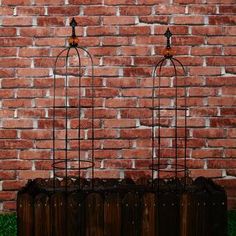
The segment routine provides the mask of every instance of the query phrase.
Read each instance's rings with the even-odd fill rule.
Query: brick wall
[[[87,47],[94,57],[95,63],[96,79],[101,86],[95,93],[99,104],[96,116],[101,122],[101,126],[97,132],[100,138],[97,153],[97,163],[96,176],[109,177],[136,177],[150,174],[147,168],[150,157],[150,128],[143,126],[143,120],[150,118],[150,112],[146,108],[148,101],[151,71],[158,58],[165,43],[163,35],[168,25],[175,35],[172,41],[179,58],[187,68],[188,72],[187,82],[189,86],[190,127],[189,132],[192,145],[189,149],[189,164],[191,176],[222,177],[216,180],[228,188],[230,208],[236,207],[236,177],[236,97],[236,0],[66,0],[0,0],[0,57],[0,130],[0,210],[14,210],[17,190],[26,183],[27,178],[49,177],[49,163],[45,160],[51,157],[50,149],[45,145],[51,134],[45,122],[48,104],[48,91],[52,83],[52,64],[59,49],[65,47],[65,37],[70,34],[69,21],[75,15],[79,25],[76,31],[80,37],[80,45]]]

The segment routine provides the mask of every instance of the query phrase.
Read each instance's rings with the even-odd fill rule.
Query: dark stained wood
[[[52,224],[53,232],[55,236],[65,236],[66,234],[67,217],[66,216],[66,201],[65,194],[64,194],[60,192],[53,194],[51,197],[52,218]]]
[[[102,197],[101,194],[97,193],[90,193],[86,198],[85,203],[86,211],[86,215],[85,219],[86,223],[86,236],[103,236],[104,234],[104,202]]]
[[[34,235],[34,224],[33,205],[33,197],[29,195],[31,194],[25,193],[19,193],[17,199],[17,210],[18,230],[18,236],[30,236]]]
[[[196,228],[195,216],[194,205],[195,205],[194,200],[191,193],[188,193],[186,192],[182,194],[180,200],[180,236],[195,236]]]
[[[180,222],[179,215],[179,199],[177,195],[170,192],[168,193],[162,193],[157,196],[157,211],[156,209],[157,215],[156,219],[157,229],[157,235],[160,236],[167,236],[165,235],[172,236],[178,236],[179,234],[179,220]]]
[[[130,192],[125,195],[122,200],[122,235],[137,236],[139,236],[141,233],[141,210],[140,197],[138,193],[134,192]]]
[[[67,216],[68,220],[67,229],[67,236],[81,236],[85,235],[85,220],[84,201],[84,197],[81,192],[76,192],[71,194],[70,194],[67,199],[68,203],[66,204],[68,205],[67,210]]]
[[[209,227],[208,229],[209,222],[208,224],[209,218],[209,197],[207,192],[201,192],[203,191],[199,192],[194,195],[194,207],[193,211],[195,215],[194,214],[196,227],[195,230],[195,235],[198,236],[209,236]]]
[[[142,216],[142,226],[141,235],[144,236],[155,236],[156,234],[156,220],[155,222],[156,216],[156,211],[155,194],[153,193],[146,193],[143,195],[143,199]]]
[[[34,206],[34,220],[35,218],[34,224],[35,232],[35,236],[43,236],[41,235],[47,236],[51,236],[52,234],[52,228],[50,212],[50,206],[49,197],[45,194],[40,194],[35,197]],[[43,222],[43,228],[41,223],[41,222]]]
[[[121,202],[120,197],[118,193],[110,193],[105,197],[104,208],[104,236],[121,236]]]
[[[208,235],[217,236],[227,236],[227,198],[224,192],[223,191],[219,192],[220,191],[216,191],[211,193],[211,203],[208,208],[210,213],[209,218],[209,222],[210,234]]]

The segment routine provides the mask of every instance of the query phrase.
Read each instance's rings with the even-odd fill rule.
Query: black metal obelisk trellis
[[[168,29],[165,34],[167,42],[163,57],[157,64],[154,69],[152,81],[152,148],[152,159],[150,167],[151,179],[141,178],[135,182],[130,179],[100,179],[94,178],[95,174],[95,137],[94,133],[97,126],[94,118],[95,102],[95,90],[93,60],[89,52],[84,48],[79,46],[79,42],[75,32],[76,20],[71,20],[72,34],[69,40],[69,47],[61,51],[56,59],[54,70],[54,81],[51,93],[53,107],[49,112],[52,119],[52,163],[53,177],[48,179],[38,179],[30,180],[17,194],[17,214],[18,236],[178,236],[227,236],[227,200],[225,191],[211,180],[201,177],[194,180],[188,177],[187,160],[187,143],[188,139],[187,114],[187,102],[185,76],[185,70],[181,62],[174,57],[171,45],[171,33]],[[86,178],[85,172],[91,174]],[[165,103],[167,99],[171,103]],[[170,77],[169,71],[173,72]]]
[[[56,58],[54,69],[53,108],[52,114],[53,122],[53,145],[52,149],[53,157],[53,176],[54,188],[56,188],[56,183],[57,177],[62,177],[65,181],[65,191],[68,187],[68,181],[70,177],[76,177],[80,182],[82,171],[85,170],[91,169],[91,178],[94,179],[94,71],[93,58],[89,52],[78,44],[78,37],[76,36],[75,29],[77,23],[73,17],[70,25],[72,28],[72,34],[68,41],[69,41],[69,47],[61,51]],[[64,69],[60,69],[58,65],[60,60],[63,61]],[[90,112],[88,118],[83,117],[85,112]],[[72,54],[74,60],[69,61]]]

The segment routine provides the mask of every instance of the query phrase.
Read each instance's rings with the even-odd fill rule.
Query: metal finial
[[[72,37],[76,37],[75,30],[76,25],[77,27],[77,23],[74,17],[73,17],[70,23],[70,25],[72,28]]]
[[[74,17],[73,17],[70,23],[70,25],[72,28],[72,34],[70,38],[69,39],[69,43],[71,47],[75,47],[78,46],[78,39],[75,32],[75,28],[77,25],[77,23]]]
[[[170,41],[171,36],[172,38],[172,34],[169,28],[167,28],[166,32],[164,33],[166,34],[164,34],[167,39],[167,46],[165,47],[170,48],[171,48]]]

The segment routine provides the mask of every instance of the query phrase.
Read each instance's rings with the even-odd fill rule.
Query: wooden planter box
[[[135,183],[131,180],[96,180],[92,181],[83,179],[77,180],[70,180],[66,192],[65,189],[65,181],[57,181],[54,189],[52,179],[38,179],[31,181],[18,193],[17,204],[18,236],[179,236],[227,236],[227,201],[225,191],[208,179],[203,178],[199,178],[185,187],[180,181],[154,182],[147,180],[142,180]]]

